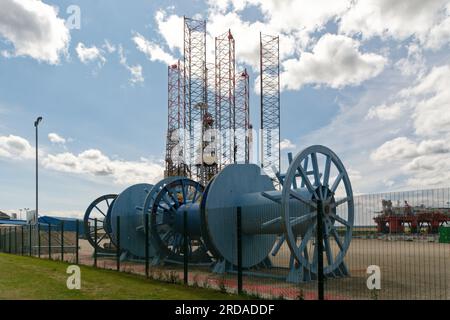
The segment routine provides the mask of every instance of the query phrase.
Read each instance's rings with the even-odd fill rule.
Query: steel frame
[[[260,73],[261,115],[261,167],[265,169],[275,166],[278,172],[280,170],[280,86],[279,51],[279,36],[264,35],[260,32]]]
[[[226,165],[236,162],[236,142],[234,137],[236,128],[235,107],[235,41],[229,29],[227,32],[215,38],[215,59],[216,103],[216,114],[217,128],[220,135],[219,150],[219,169],[221,169]]]

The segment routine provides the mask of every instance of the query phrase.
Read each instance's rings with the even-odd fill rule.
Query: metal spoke
[[[168,210],[174,212],[176,212],[177,207],[175,207],[175,205],[170,202],[168,198],[167,200],[164,196],[162,199],[167,206],[168,204]]]
[[[196,198],[198,191],[197,187],[196,189],[195,187],[195,191],[193,196],[192,203],[195,203],[196,202]]]
[[[110,205],[108,199],[107,198],[105,199],[108,207],[109,209]]]
[[[175,206],[175,208],[178,208],[179,207],[179,203],[177,198],[174,195],[173,191],[166,186],[167,193],[174,202]]]
[[[186,192],[186,188],[183,178],[181,181],[181,185],[183,200],[183,204],[186,204],[187,199]]]
[[[261,195],[268,199],[277,203],[280,204],[280,203],[282,196],[283,195],[279,194],[273,195],[263,191],[262,193],[261,191]]]
[[[302,241],[300,245],[299,251],[301,252],[305,249],[308,242],[312,235],[312,233],[316,227],[317,223],[315,222],[307,231],[302,239]]]
[[[309,258],[308,249],[305,247],[303,251],[304,256],[307,262],[308,260],[309,262]]]
[[[331,188],[331,191],[334,193],[336,190],[338,186],[344,175],[342,172],[337,176],[337,177]]]
[[[335,208],[342,204],[343,204],[349,201],[351,199],[348,197],[344,197],[346,198],[343,198],[335,202],[332,207]]]
[[[299,217],[294,218],[290,220],[291,227],[293,227],[310,219],[316,217],[317,213],[316,211],[313,211],[305,215],[303,215]]]
[[[313,259],[312,263],[313,269],[314,269],[317,264],[318,258],[318,246],[317,239],[314,244]]]
[[[98,239],[97,243],[99,243],[106,237],[107,233],[103,233],[105,234],[99,239]]]
[[[164,210],[173,211],[171,212],[176,212],[176,211],[171,204],[168,204],[163,198],[163,200],[168,207],[167,208],[163,207],[161,203],[158,203],[158,207]]]
[[[294,175],[292,182],[292,187],[295,189],[297,189],[298,185],[297,187],[297,175]]]
[[[312,153],[311,156],[313,171],[315,183],[314,184],[317,188],[320,184],[320,178],[318,164],[317,158],[317,154],[316,153]]]
[[[278,252],[281,248],[282,245],[285,241],[285,235],[281,235],[276,245],[273,249],[271,253],[272,256],[276,256]]]
[[[325,191],[324,189],[323,199],[326,200],[328,196],[328,192],[329,178],[331,167],[331,158],[328,154],[326,157],[324,173],[323,180],[323,184]]]
[[[314,188],[311,184],[307,175],[301,166],[299,166],[299,168],[302,180],[305,184],[309,192],[312,193],[317,199],[317,195]]]
[[[166,241],[166,240],[168,237],[169,236],[170,236],[172,231],[170,230],[168,231],[164,234],[163,235],[161,238],[161,240]]]
[[[290,195],[294,198],[314,208],[317,208],[317,205],[312,201],[306,199],[300,194],[296,191],[291,189],[290,191]]]
[[[333,258],[330,244],[329,237],[330,236],[325,236],[324,240],[325,244],[325,248],[328,264],[331,265],[333,264]]]
[[[332,229],[331,233],[332,233],[335,240],[337,244],[341,251],[343,250],[343,245],[340,239],[338,234],[337,233],[336,229],[332,227]]]
[[[276,224],[280,222],[281,221],[281,217],[276,217],[276,218],[269,220],[261,224],[262,229],[266,228],[274,224]]]
[[[102,215],[106,217],[106,216],[103,212],[103,211],[99,209],[97,205],[95,205],[95,207]]]
[[[342,224],[346,226],[346,227],[350,227],[351,225],[345,220],[337,215],[333,213],[329,213],[329,216],[337,221]]]
[[[304,160],[304,166],[303,164],[304,171],[307,171],[308,165],[308,159],[310,158],[306,157]],[[305,184],[302,178],[301,185],[302,188],[305,187]],[[300,173],[300,172],[298,169],[297,171]]]
[[[329,182],[329,178],[331,166],[331,158],[328,154],[326,157],[324,173],[323,181],[323,185],[326,187],[328,187]]]

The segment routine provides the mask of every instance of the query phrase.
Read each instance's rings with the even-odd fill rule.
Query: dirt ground
[[[331,299],[450,299],[450,244],[439,243],[430,239],[416,239],[409,241],[394,238],[390,240],[386,239],[353,239],[344,260],[350,273],[349,277],[334,279],[327,279],[325,285],[326,298]],[[276,298],[280,297],[294,299],[301,297],[307,299],[315,299],[317,282],[304,283],[296,285],[287,283],[282,279],[275,279],[271,277],[257,277],[245,275],[244,280],[244,290],[254,293],[267,298]],[[208,268],[190,267],[189,283],[196,285],[220,288],[227,287],[229,291],[235,291],[237,286],[235,274],[219,275],[211,273]],[[376,265],[380,267],[381,275],[381,290],[369,290],[366,284],[368,276],[367,267],[371,265]],[[175,273],[180,280],[182,276],[182,267],[164,266],[151,268],[151,276],[163,278],[170,272]],[[84,264],[93,264],[92,249],[87,241],[80,240],[80,262]],[[284,245],[277,256],[271,259],[274,266],[287,267],[289,260],[289,249]],[[121,262],[121,271],[145,274],[144,264],[135,262]],[[98,267],[116,269],[116,262],[114,257],[100,257],[97,262]],[[275,275],[274,270],[257,270],[256,272]],[[287,275],[287,270],[277,270],[277,274],[283,276]]]

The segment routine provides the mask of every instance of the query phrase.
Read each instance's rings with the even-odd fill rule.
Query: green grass
[[[142,276],[108,270],[98,269],[86,266],[81,266],[81,290],[69,290],[66,286],[67,277],[66,270],[69,264],[61,262],[35,258],[5,254],[0,253],[0,299],[92,299],[237,299],[241,297],[234,295],[224,294],[214,290],[208,289],[187,287],[182,285],[149,280]]]

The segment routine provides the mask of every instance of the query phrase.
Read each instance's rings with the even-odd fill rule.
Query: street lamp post
[[[38,126],[41,121],[42,121],[42,117],[39,116],[34,123],[35,129],[36,147],[35,145],[36,159],[36,180],[35,178],[36,186],[36,198],[35,219],[35,223],[39,222],[38,221]]]

